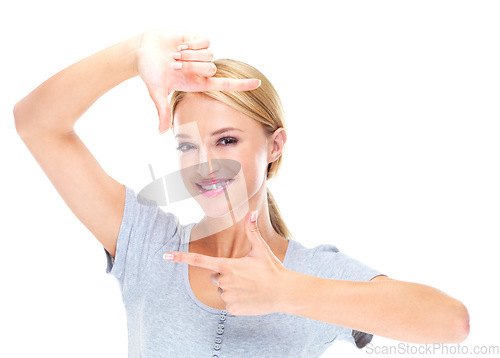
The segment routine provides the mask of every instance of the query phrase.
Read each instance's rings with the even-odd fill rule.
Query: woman
[[[265,183],[277,172],[287,137],[279,98],[269,81],[256,69],[239,61],[225,60],[213,61],[208,39],[194,34],[154,30],[125,40],[76,63],[50,78],[17,103],[14,110],[17,131],[70,209],[103,245],[107,259],[107,272],[114,275],[120,284],[129,329],[129,357],[199,356],[228,357],[318,357],[337,339],[345,339],[363,348],[374,334],[414,343],[461,342],[468,336],[468,311],[461,302],[429,286],[394,280],[341,253],[332,245],[326,244],[310,249],[293,240]],[[184,186],[207,214],[199,223],[181,225],[175,215],[159,209],[155,202],[136,194],[134,190],[114,180],[105,173],[74,131],[74,123],[102,95],[120,83],[137,75],[144,81],[158,110],[160,134],[172,128],[178,143],[180,170]],[[170,105],[167,97],[174,89]]]

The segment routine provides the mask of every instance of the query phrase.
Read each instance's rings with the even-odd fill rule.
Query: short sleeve
[[[319,267],[317,276],[330,279],[352,281],[369,281],[374,277],[382,274],[377,270],[370,267],[338,250],[336,246],[329,244],[324,244],[316,247],[313,256],[313,260],[317,262],[317,266]]]
[[[131,188],[125,185],[125,204],[117,241],[116,253],[114,259],[104,247],[107,262],[106,273],[113,275],[119,281],[123,296],[127,295],[136,288],[151,259],[152,255],[176,235],[179,225],[178,219],[174,214],[165,212],[158,207],[155,201],[150,200],[139,195]]]
[[[312,258],[318,262],[319,271],[316,276],[328,279],[351,281],[369,281],[375,277],[383,274],[377,270],[368,266],[344,253],[340,252],[335,245],[325,244],[316,247]],[[373,335],[368,333],[362,332],[345,327],[336,326],[335,332],[329,333],[335,335],[336,339],[348,341],[352,343],[358,348],[363,348],[372,340]]]

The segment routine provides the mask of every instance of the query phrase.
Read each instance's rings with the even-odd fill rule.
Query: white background
[[[15,131],[12,110],[15,103],[52,75],[87,56],[124,39],[152,28],[169,28],[202,34],[210,38],[216,58],[232,58],[245,61],[262,71],[275,86],[283,102],[287,117],[288,135],[282,170],[277,178],[268,183],[295,238],[309,248],[327,242],[393,278],[432,285],[467,304],[471,318],[471,334],[461,346],[500,345],[497,330],[499,316],[498,263],[500,228],[500,139],[500,50],[500,7],[497,1],[345,1],[341,2],[205,1],[43,1],[2,2],[1,11],[0,151],[2,167],[0,182],[2,190],[0,268],[2,291],[0,298],[1,357],[126,357],[127,333],[125,312],[115,278],[105,274],[105,256],[102,246],[69,210]],[[141,79],[134,78],[114,88],[94,104],[77,123],[75,129],[104,169],[118,181],[139,190],[151,181],[148,164],[153,164],[157,178],[178,169],[171,131],[159,137],[156,110]],[[167,207],[187,223],[201,219],[194,200]],[[323,357],[367,356],[367,352],[340,341],[327,351]],[[373,345],[396,345],[400,342],[375,336]]]

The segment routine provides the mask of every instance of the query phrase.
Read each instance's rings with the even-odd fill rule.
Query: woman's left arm
[[[281,312],[305,317],[393,339],[411,343],[456,343],[464,341],[469,333],[469,317],[467,309],[461,302],[434,288],[426,285],[390,279],[385,276],[376,276],[370,282],[347,281],[326,279],[288,270],[286,279],[282,281]]]

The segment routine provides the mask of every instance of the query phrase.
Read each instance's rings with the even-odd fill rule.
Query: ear
[[[277,160],[281,156],[285,143],[287,139],[286,132],[284,128],[279,128],[274,131],[269,141],[268,163],[271,163]]]

